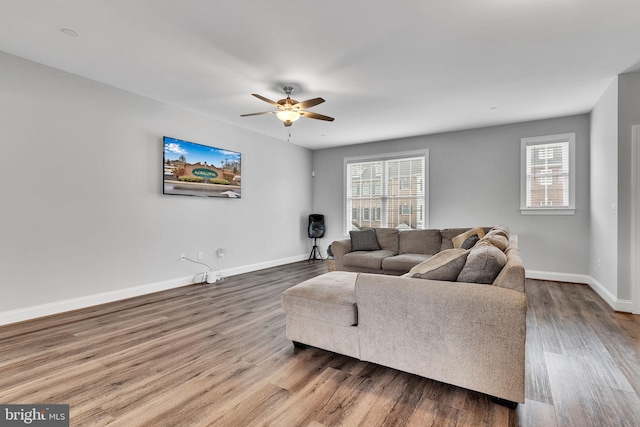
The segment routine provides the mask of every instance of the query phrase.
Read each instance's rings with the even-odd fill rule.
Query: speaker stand
[[[318,258],[317,259],[318,255],[323,262],[324,260],[320,251],[317,245],[317,238],[314,238],[314,242],[308,261],[309,263],[312,259],[315,262]]]

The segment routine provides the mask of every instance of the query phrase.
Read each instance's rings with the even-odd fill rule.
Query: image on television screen
[[[163,141],[164,150],[163,163],[163,194],[180,195],[208,197],[241,198],[241,153],[164,136]]]

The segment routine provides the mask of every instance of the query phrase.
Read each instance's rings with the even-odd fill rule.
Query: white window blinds
[[[575,158],[575,133],[526,138],[521,138],[521,150],[522,154],[521,165],[522,170],[521,187],[521,212],[526,213],[550,213],[573,214],[575,209]]]
[[[569,207],[569,142],[532,145],[526,147],[527,170],[526,175],[526,204],[528,208],[537,207]]]
[[[364,161],[352,159],[346,159],[346,205],[345,214],[347,231],[363,227],[424,228],[426,223],[425,212],[425,189],[426,163],[424,154],[419,156],[383,159],[373,159]]]

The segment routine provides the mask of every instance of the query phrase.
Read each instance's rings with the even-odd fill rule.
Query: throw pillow
[[[508,226],[504,225],[501,225],[493,227],[491,231],[500,232],[508,239],[510,238],[510,232]]]
[[[469,237],[462,243],[460,248],[463,249],[470,249],[480,240],[478,236],[474,235]]]
[[[364,251],[381,250],[377,240],[375,230],[371,229],[364,230],[350,231],[351,245],[351,251]]]
[[[477,235],[479,239],[485,236],[484,229],[481,227],[476,227],[452,238],[452,241],[454,248],[461,248],[462,243],[464,243],[466,239],[472,236]]]
[[[408,277],[437,280],[450,281],[456,281],[457,277],[464,266],[469,251],[461,249],[449,249],[438,253],[427,260],[413,267],[407,274]]]
[[[500,249],[494,246],[487,241],[480,241],[468,254],[465,264],[457,278],[457,282],[465,282],[485,284],[492,284],[493,282],[507,262],[507,257]]]
[[[485,240],[489,242],[494,246],[495,246],[504,252],[508,246],[510,240],[500,231],[496,231],[492,230],[485,235],[482,240]]]

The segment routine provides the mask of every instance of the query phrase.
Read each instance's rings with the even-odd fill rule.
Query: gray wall
[[[203,250],[206,262],[217,266],[216,248],[227,247],[223,269],[240,272],[307,256],[311,246],[305,230],[309,212],[326,214],[328,234],[319,242],[324,252],[333,239],[343,238],[343,158],[347,157],[412,150],[430,149],[430,228],[506,224],[518,235],[527,270],[589,275],[619,300],[631,299],[630,225],[631,221],[631,126],[640,123],[640,73],[623,74],[606,90],[590,115],[584,115],[311,151],[227,125],[209,117],[164,104],[12,56],[0,53],[3,74],[0,84],[0,115],[2,122],[2,167],[0,225],[0,313],[18,309],[175,279],[181,279],[202,271],[202,267],[177,261],[181,251],[192,257]],[[575,216],[522,216],[519,211],[520,166],[519,162],[520,138],[576,131],[577,176]],[[206,199],[161,195],[162,134],[239,151],[243,153],[243,198],[239,200]],[[273,164],[288,164],[287,176],[273,174]]]
[[[618,82],[619,87],[618,94],[618,202],[619,206],[618,231],[618,298],[628,300],[632,299],[631,284],[631,211],[632,189],[631,185],[632,173],[632,152],[631,148],[632,126],[640,123],[640,72],[619,75]]]
[[[436,228],[506,224],[518,235],[522,254],[527,269],[548,272],[586,275],[588,271],[589,248],[589,115],[568,117],[457,132],[386,141],[314,151],[313,210],[326,215],[327,235],[321,242],[324,251],[333,240],[343,238],[344,233],[343,218],[343,157],[423,149],[429,149],[430,211],[429,227]],[[571,216],[520,215],[520,138],[576,131],[576,214]]]
[[[205,262],[218,266],[213,252],[221,246],[227,249],[223,267],[231,270],[260,266],[273,261],[304,257],[310,249],[305,227],[311,207],[311,151],[227,125],[211,118],[145,98],[9,55],[0,53],[0,103],[2,163],[0,226],[0,313],[13,310],[190,276],[207,268],[178,260],[181,251],[194,259],[203,250]],[[240,200],[163,196],[161,187],[163,134],[242,152],[243,194]]]
[[[618,257],[617,240],[618,218],[617,211],[618,199],[618,79],[615,78],[595,106],[591,114],[591,139],[590,160],[591,203],[589,275],[610,292],[613,296],[618,296]]]

